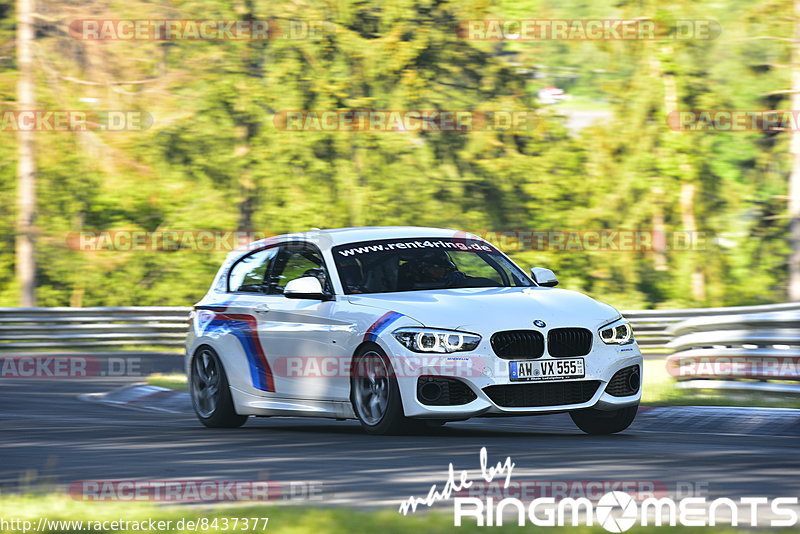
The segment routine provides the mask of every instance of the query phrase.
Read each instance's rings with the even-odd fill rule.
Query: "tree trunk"
[[[792,166],[789,183],[789,201],[790,239],[791,251],[789,261],[788,299],[792,301],[800,301],[800,131],[794,129],[791,134],[791,144]],[[795,0],[794,4],[795,14],[795,39],[792,45],[792,110],[800,110],[800,0]]]
[[[689,244],[693,248],[697,238],[697,227],[695,213],[695,196],[696,186],[694,182],[682,180],[680,196],[681,216],[683,228],[689,240]],[[705,279],[697,252],[690,250],[685,252],[690,255],[690,280],[691,294],[694,301],[701,303],[705,301]],[[678,110],[678,95],[677,82],[674,75],[664,72],[659,63],[658,71],[663,80],[665,105],[664,110],[665,115]],[[674,53],[670,45],[666,48],[670,56]],[[687,171],[691,170],[682,165],[682,170]],[[680,131],[672,135],[681,135]]]
[[[663,212],[663,203],[662,198],[664,193],[662,188],[654,185],[651,189],[651,197],[653,200],[653,209],[651,222],[653,235],[652,238],[654,247],[653,251],[654,269],[657,271],[667,271],[668,267],[666,255],[666,241],[667,237]]]
[[[705,301],[705,279],[703,273],[697,266],[696,257],[697,253],[693,249],[697,240],[697,228],[694,210],[695,184],[684,181],[681,185],[681,209],[682,225],[688,236],[688,243],[691,249],[686,253],[691,254],[692,259],[691,286],[691,293],[694,300],[701,303]]]
[[[260,128],[260,122],[251,114],[236,125],[241,134],[241,142],[236,146],[235,151],[236,156],[244,161],[239,171],[238,181],[239,189],[238,214],[237,231],[255,232],[254,216],[258,207],[260,187],[252,169],[253,164],[251,150]],[[264,41],[248,41],[247,52],[243,58],[243,66],[249,77],[261,80],[263,75],[262,69]],[[255,11],[255,4],[253,0],[245,0],[241,20],[255,20],[259,18]]]
[[[36,205],[36,174],[34,144],[34,132],[20,129],[18,133],[17,194],[16,263],[16,274],[20,289],[20,305],[27,307],[35,306],[35,227]],[[17,88],[18,110],[35,110],[35,96],[33,78],[33,52],[32,47],[34,36],[33,20],[34,0],[17,0],[17,60],[19,71]]]

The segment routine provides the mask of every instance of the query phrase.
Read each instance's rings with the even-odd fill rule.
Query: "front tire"
[[[413,421],[404,416],[401,397],[397,381],[390,362],[383,350],[378,345],[369,345],[360,349],[354,357],[351,374],[351,401],[354,412],[366,433],[380,435],[399,434],[413,426]]]
[[[600,410],[595,408],[590,408],[569,412],[573,421],[579,429],[588,434],[597,435],[606,435],[620,432],[628,428],[635,418],[639,405],[638,404],[631,406],[609,411]]]
[[[225,370],[218,355],[211,347],[203,346],[195,354],[192,360],[189,386],[194,410],[198,418],[206,427],[215,428],[239,428],[247,421],[247,416],[238,415],[235,411]]]

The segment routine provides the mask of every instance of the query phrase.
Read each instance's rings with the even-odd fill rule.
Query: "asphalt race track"
[[[100,377],[88,379],[1,379],[0,387],[0,490],[18,491],[21,480],[68,486],[72,481],[92,479],[183,479],[196,477],[231,480],[323,481],[325,504],[394,507],[407,496],[425,496],[431,484],[445,482],[448,465],[477,472],[479,449],[486,446],[491,464],[510,455],[515,464],[513,480],[656,480],[672,488],[679,482],[707,484],[709,497],[800,496],[800,461],[798,436],[778,436],[721,434],[712,427],[687,432],[682,424],[666,424],[607,437],[589,437],[579,432],[564,415],[543,418],[481,419],[449,425],[426,434],[389,437],[366,436],[355,422],[286,418],[251,419],[244,428],[232,430],[205,429],[188,413],[162,413],[109,406],[78,399],[81,394],[107,391],[138,379]],[[167,371],[181,367],[178,356],[139,353],[143,369]]]

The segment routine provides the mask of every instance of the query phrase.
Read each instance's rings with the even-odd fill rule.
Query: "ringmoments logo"
[[[678,499],[650,495],[638,502],[636,496],[624,491],[610,490],[595,500],[585,497],[566,497],[558,499],[552,496],[543,496],[524,501],[515,497],[494,498],[485,494],[481,497],[461,496],[476,484],[503,484],[503,488],[511,487],[513,470],[516,465],[509,457],[493,466],[489,467],[487,450],[484,446],[480,451],[480,477],[473,477],[467,469],[456,473],[452,463],[448,467],[448,477],[441,489],[434,483],[426,497],[410,497],[401,503],[398,511],[404,515],[415,512],[419,506],[432,506],[438,502],[453,499],[453,524],[457,527],[467,524],[489,527],[515,523],[519,526],[556,527],[584,525],[588,526],[599,525],[609,532],[616,533],[626,532],[636,525],[647,526],[669,526],[706,527],[725,522],[735,527],[741,524],[753,527],[796,527],[798,522],[798,497],[782,497],[770,499],[764,497],[720,498],[709,500],[703,496],[691,496]]]
[[[739,499],[719,498],[710,501],[704,497],[690,497],[677,500],[667,497],[646,499],[639,504],[626,492],[613,491],[605,494],[595,503],[586,498],[567,498],[559,500],[549,497],[533,499],[527,503],[515,498],[495,499],[454,498],[454,526],[461,526],[463,522],[473,520],[477,526],[499,526],[505,523],[515,522],[519,526],[532,525],[540,527],[556,527],[598,524],[608,531],[616,533],[625,532],[635,525],[648,526],[667,526],[707,527],[728,521],[733,527],[743,523],[753,527],[794,527],[798,522],[796,507],[799,500],[795,497],[769,499],[761,497],[744,497]],[[771,514],[770,519],[762,519],[763,511]]]
[[[597,519],[601,526],[610,532],[619,533],[627,530],[634,526],[638,518],[638,514],[635,501],[629,494],[618,491],[613,491],[602,496],[595,509]],[[620,514],[615,516],[615,510],[621,510]]]

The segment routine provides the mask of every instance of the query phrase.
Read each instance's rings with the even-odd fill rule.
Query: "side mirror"
[[[558,285],[558,279],[552,270],[539,267],[533,267],[530,272],[533,280],[540,286],[549,287],[553,287]]]
[[[330,300],[331,296],[324,291],[318,278],[311,276],[306,276],[289,281],[286,285],[283,294],[286,298],[324,300]]]

